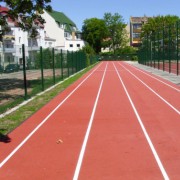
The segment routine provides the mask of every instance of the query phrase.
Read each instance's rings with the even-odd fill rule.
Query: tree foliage
[[[43,58],[42,56],[43,60],[43,68],[46,69],[50,69],[50,68],[52,69],[53,62],[52,57],[52,50],[47,48],[48,49],[43,49],[42,52]],[[36,59],[35,64],[35,68],[38,69],[41,67],[41,53],[39,53],[41,52],[37,53],[35,59]]]
[[[84,22],[82,29],[82,36],[84,40],[88,42],[90,46],[94,49],[96,53],[99,53],[101,50],[102,42],[105,37],[107,37],[107,29],[105,25],[105,22],[101,19],[96,18],[92,18],[90,19],[86,19]]]
[[[39,24],[37,23],[44,24],[45,22],[45,21],[41,16],[42,13],[43,15],[43,9],[50,11],[52,10],[50,5],[48,4],[52,1],[50,0],[0,0],[1,3],[6,3],[9,9],[4,16],[0,16],[0,25],[4,27],[4,30],[7,30],[7,24],[6,19],[9,18],[10,18],[17,23],[18,26],[24,30],[27,31],[31,30],[32,34],[32,36],[36,36],[36,29],[32,26],[35,24]]]
[[[163,30],[164,27],[168,27],[175,24],[179,19],[179,17],[177,16],[168,15],[166,16],[159,16],[148,18],[148,22],[146,23],[142,26],[142,30],[141,37],[143,37],[147,35],[149,35],[153,32],[157,32],[158,31]]]
[[[98,53],[100,52],[102,47],[111,47],[111,48],[115,54],[115,50],[123,47],[126,46],[127,42],[127,33],[125,29],[126,25],[123,21],[123,20],[122,16],[117,13],[116,12],[113,16],[111,13],[105,13],[103,19],[92,18],[90,19],[86,19],[82,28],[83,38],[84,40],[88,42],[90,46],[92,46],[96,53]]]
[[[108,44],[105,44],[112,47],[114,54],[116,49],[121,48],[125,45],[127,44],[127,33],[125,29],[126,25],[123,20],[122,16],[117,13],[116,12],[113,16],[111,13],[105,13],[104,15],[104,19],[108,32],[108,40],[105,42]]]

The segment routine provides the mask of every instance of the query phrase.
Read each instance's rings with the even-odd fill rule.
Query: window
[[[49,42],[49,47],[52,47],[52,42]]]
[[[76,34],[77,39],[81,39],[81,34],[77,33],[79,34]]]
[[[133,24],[133,29],[141,29],[142,25],[140,24]]]
[[[19,52],[21,55],[21,48],[19,48]]]
[[[140,37],[140,33],[133,33],[133,38],[139,38]]]
[[[80,47],[80,44],[77,44],[77,47]]]
[[[21,37],[19,37],[19,43],[21,43]]]
[[[70,33],[66,32],[64,33],[64,37],[69,37],[70,35]]]
[[[73,47],[73,44],[68,45],[71,47]]]

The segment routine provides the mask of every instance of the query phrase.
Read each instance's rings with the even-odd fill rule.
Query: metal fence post
[[[177,65],[177,70],[176,68],[177,72],[177,75],[179,75],[179,21],[177,21],[176,24],[176,42],[177,40],[176,47],[176,51]]]
[[[152,68],[152,38],[150,33],[150,38],[149,39],[150,43],[149,41],[150,45],[150,65]]]
[[[67,49],[67,59],[66,57],[67,61],[67,65],[68,71],[68,78],[70,73],[69,72],[69,64],[70,66],[69,62],[70,64],[69,60],[70,62],[69,57],[69,51]]]
[[[63,57],[62,48],[61,51],[61,75],[62,79],[64,79],[63,74]]]
[[[52,61],[53,65],[52,63],[53,67],[53,81],[55,85],[55,68],[54,55],[54,48],[52,48]]]
[[[43,58],[42,45],[40,48],[40,59],[41,73],[41,77],[42,87],[42,91],[44,91],[44,78],[43,65]]]
[[[72,65],[72,74],[74,74],[74,68],[73,55],[73,50],[71,53]]]
[[[165,41],[165,28],[163,24],[163,48],[162,46],[163,50],[163,71],[165,71],[165,45],[164,47]]]
[[[77,52],[75,52],[75,62],[76,68],[76,72],[78,72],[77,59]]]
[[[169,73],[171,73],[171,54],[170,56],[171,50],[170,51],[171,46],[171,37],[170,32],[171,34],[170,24],[168,27],[168,53],[169,67]]]
[[[155,67],[155,31],[153,31],[153,55],[154,61],[153,59],[154,63],[154,69]]]
[[[26,72],[26,68],[25,55],[25,46],[26,45],[22,44],[22,53],[23,65],[23,69],[24,83],[24,98],[27,99],[27,85]]]
[[[160,42],[159,43],[160,39],[160,34],[159,33],[160,33],[158,29],[158,68],[159,70],[160,68],[160,48],[159,44]]]

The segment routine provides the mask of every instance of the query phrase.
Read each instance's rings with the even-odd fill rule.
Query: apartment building
[[[82,48],[85,44],[83,40],[81,40],[81,33],[77,29],[75,23],[68,18],[64,13],[54,11],[50,13],[44,11],[44,14],[41,16],[45,19],[46,23],[43,25],[39,23],[38,26],[35,22],[33,26],[37,29],[38,33],[35,39],[30,37],[30,32],[24,31],[18,27],[16,22],[9,18],[7,18],[8,27],[10,28],[10,31],[5,33],[2,37],[2,41],[0,43],[0,65],[4,67],[8,64],[11,63],[22,65],[22,44],[26,45],[25,46],[25,53],[26,59],[31,58],[29,59],[35,58],[33,54],[39,50],[40,46],[44,48],[53,48],[72,51],[76,51]],[[7,14],[8,8],[0,6],[0,16],[3,16]],[[4,27],[0,26],[0,30]]]
[[[43,13],[42,16],[45,20],[47,22],[44,24],[44,28],[46,35],[46,37],[50,37],[54,39],[56,39],[55,45],[56,49],[59,49],[72,51],[76,51],[82,48],[85,44],[85,43],[81,38],[81,34],[78,30],[75,23],[63,13],[61,12],[54,11],[50,12],[44,11],[44,15]]]
[[[135,47],[139,47],[141,44],[141,40],[140,36],[142,28],[142,25],[148,21],[148,17],[144,16],[145,17],[130,17],[130,45]]]
[[[35,50],[36,51],[40,49],[38,48],[41,46],[45,47],[45,39],[44,26],[40,24],[36,25],[34,24],[33,26],[37,29],[38,35],[37,34],[36,38],[31,38],[30,33],[26,31],[24,31],[20,28],[18,27],[17,22],[9,18],[7,18],[7,22],[8,26],[10,29],[10,31],[6,32],[5,33],[2,37],[2,39],[0,43],[0,66],[1,64],[4,68],[7,64],[12,63],[21,65],[22,63],[22,44],[26,45],[25,46],[25,55],[27,58],[31,56]],[[0,10],[0,15],[3,16],[7,14],[8,8],[6,7],[2,7],[1,5]],[[4,28],[0,26],[0,29]]]

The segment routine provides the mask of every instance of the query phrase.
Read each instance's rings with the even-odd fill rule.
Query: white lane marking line
[[[165,180],[169,180],[169,178],[166,172],[158,155],[150,138],[145,128],[143,123],[137,110],[136,109],[136,108],[130,96],[122,79],[115,65],[114,64],[113,62],[114,67],[119,78],[126,94],[134,111],[139,123],[146,138],[146,140],[147,140],[153,154],[160,169],[163,176]]]
[[[102,63],[96,67],[81,83],[72,91],[69,94],[62,102],[61,100],[61,104],[60,102],[53,111],[51,111],[47,117],[46,115],[46,118],[37,126],[36,127],[21,143],[5,158],[0,164],[0,168],[16,153],[30,138],[47,120],[53,115],[56,111],[70,96],[85,82],[96,70],[97,69],[101,66]]]
[[[180,90],[170,85],[155,77],[147,73],[142,70],[127,63],[126,64],[141,72],[147,75],[148,76],[149,76],[154,79],[155,79],[160,82],[166,85],[179,92],[180,92]]]
[[[124,67],[124,69],[125,69],[133,76],[138,80],[152,92],[157,96],[169,106],[176,112],[180,115],[180,111],[177,109],[171,104],[167,101],[161,96],[150,87],[135,75],[129,70],[121,64],[119,63],[120,66]]]
[[[106,63],[106,67],[104,71],[102,79],[100,85],[96,99],[94,105],[90,119],[87,130],[85,136],[82,146],[78,160],[75,171],[73,178],[73,180],[77,180],[79,175],[83,159],[87,143],[91,129],[94,118],[94,117],[96,110],[99,98],[101,91],[105,76],[108,64],[109,63]]]

